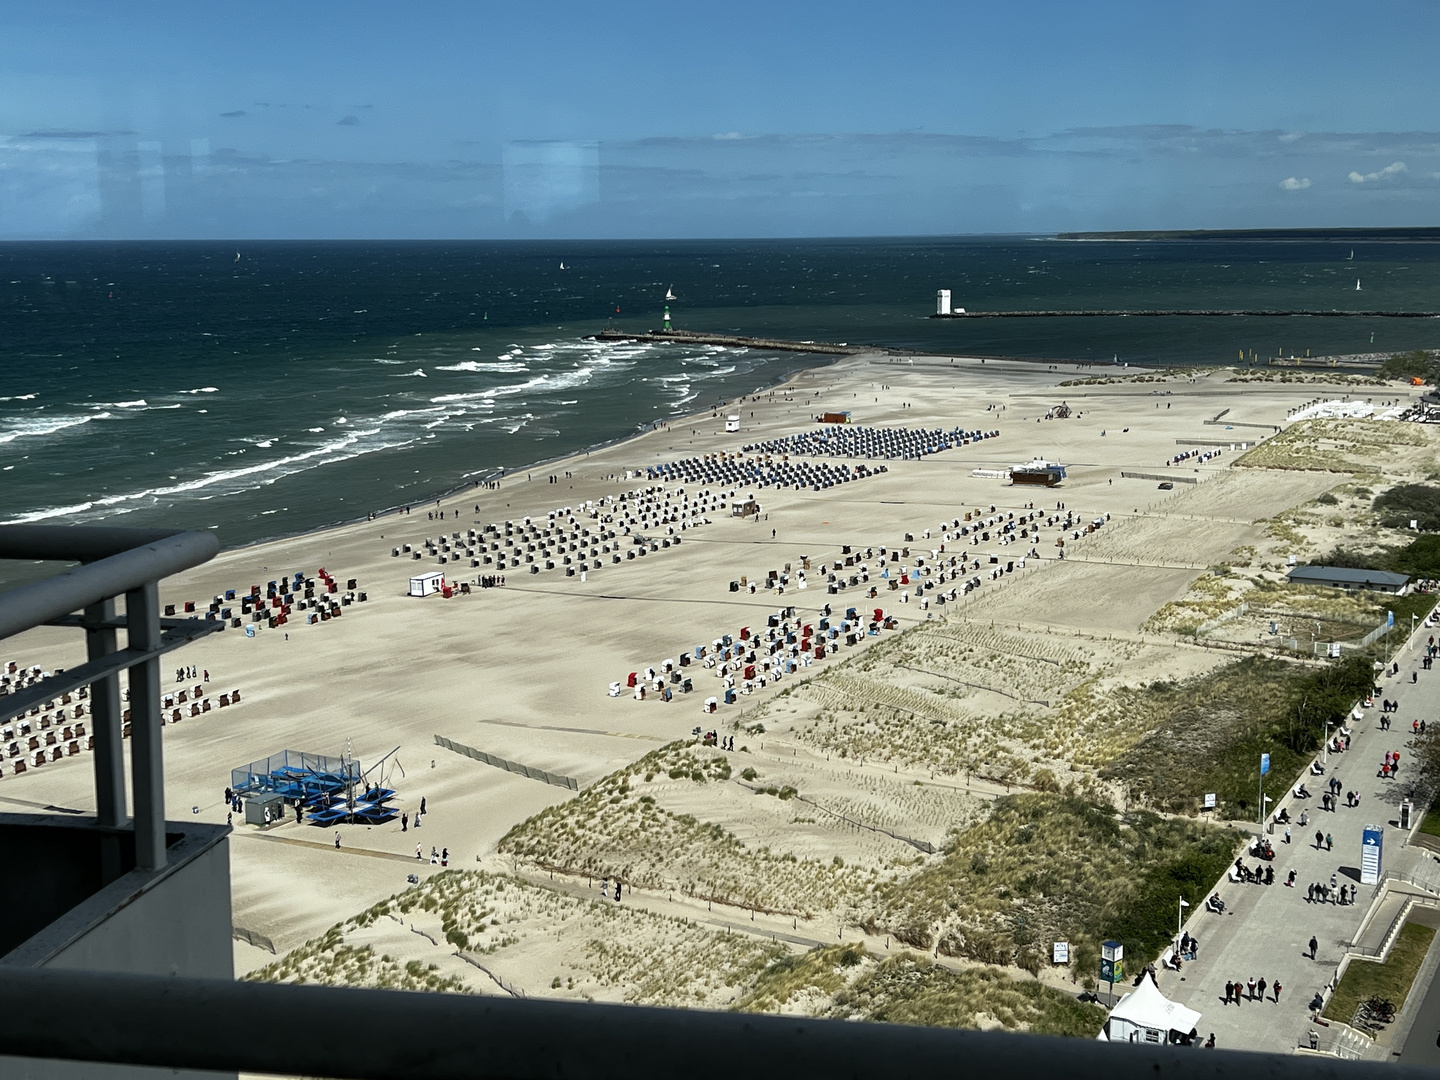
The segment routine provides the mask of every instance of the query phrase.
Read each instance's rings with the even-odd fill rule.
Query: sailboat
[[[677,299],[676,295],[673,292],[673,286],[668,286],[666,294],[664,299],[667,301],[673,301]]]
[[[241,255],[238,250],[235,254],[235,262],[238,263],[241,259]]]
[[[563,271],[567,269],[562,259],[559,265],[559,269]]]
[[[1357,278],[1356,285],[1356,291],[1361,291],[1361,284],[1360,279]]]

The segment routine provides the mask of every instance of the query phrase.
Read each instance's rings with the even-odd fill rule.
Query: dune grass
[[[1271,755],[1271,788],[1283,788],[1322,742],[1325,723],[1341,720],[1371,686],[1370,660],[1353,656],[1319,668],[1271,658],[1248,657],[1191,680],[1114,691],[1120,710],[1145,717],[1150,734],[1103,768],[1100,776],[1125,784],[1131,798],[1166,812],[1196,813],[1206,792],[1217,793],[1219,815],[1251,821],[1257,814],[1260,754]]]
[[[838,995],[830,1016],[903,1024],[969,1028],[1000,1028],[1041,1034],[1093,1038],[1105,1021],[1104,1011],[1039,982],[1014,978],[1004,971],[983,966],[954,972],[925,957],[907,953],[889,959],[871,969]]]
[[[731,773],[726,756],[684,741],[660,748],[590,786],[574,799],[549,807],[511,829],[499,842],[499,852],[543,869],[581,876],[617,878],[630,886],[666,890],[746,909],[792,915],[805,919],[832,908],[851,890],[863,892],[864,885],[855,870],[832,863],[747,846],[721,826],[664,808],[664,802],[675,787],[726,781]]]
[[[997,799],[991,817],[957,835],[942,860],[897,883],[879,886],[864,921],[870,932],[890,933],[906,944],[992,964],[1015,964],[1034,972],[1049,963],[1050,942],[1066,940],[1078,956],[1094,952],[1100,941],[1113,938],[1127,945],[1127,955],[1147,959],[1160,953],[1173,931],[1176,900],[1198,903],[1231,860],[1239,840],[1235,833],[1197,822],[1169,819],[1144,811],[1121,815],[1112,807],[1058,794],[1024,794]]]

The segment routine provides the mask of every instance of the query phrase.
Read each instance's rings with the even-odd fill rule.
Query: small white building
[[[740,416],[737,414],[729,414],[726,418],[724,431],[729,432],[739,432],[740,428]]]
[[[424,597],[441,591],[444,586],[444,574],[440,572],[428,572],[410,578],[409,590],[408,595],[415,597]]]

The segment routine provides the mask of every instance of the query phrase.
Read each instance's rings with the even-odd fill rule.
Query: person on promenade
[[[1315,846],[1317,850],[1323,845],[1324,839],[1323,831],[1317,830],[1315,837]]]
[[[1331,834],[1327,833],[1325,836],[1325,845],[1327,852],[1333,850],[1333,839]]]
[[[1282,841],[1287,845],[1291,843],[1291,829],[1287,824]]]
[[[1272,990],[1274,1002],[1277,1004],[1279,1003],[1282,986],[1277,979],[1272,986]]]
[[[1257,982],[1255,978],[1252,975],[1247,981],[1247,999],[1253,1001],[1255,997]]]
[[[417,861],[422,861],[422,848],[421,844],[417,842],[416,849],[416,854],[415,856]]]
[[[1316,957],[1318,947],[1318,943],[1313,934],[1309,942],[1310,957],[1313,961]]]
[[[1225,987],[1225,991],[1224,1004],[1228,1005],[1231,1001],[1234,995],[1234,986],[1233,982],[1227,980]]]
[[[1204,1045],[1204,1048],[1211,1049],[1215,1049],[1215,1042],[1216,1038],[1215,1033],[1211,1032],[1207,1040]]]
[[[1264,1001],[1266,996],[1268,983],[1263,977],[1258,980],[1257,985],[1259,996],[1259,1000]]]
[[[1336,874],[1332,872],[1330,883],[1330,888],[1333,894],[1334,893],[1338,892],[1338,879]]]
[[[406,813],[402,813],[402,832],[408,831],[409,816],[407,811]]]

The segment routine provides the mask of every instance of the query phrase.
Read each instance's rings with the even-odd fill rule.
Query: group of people
[[[203,682],[208,682],[211,680],[207,669],[198,669],[194,666],[177,668],[175,681],[178,683],[192,680],[197,678],[197,670],[203,670]]]
[[[402,812],[401,819],[402,832],[406,832],[412,827],[418,830],[421,826],[422,820],[427,811],[427,799],[422,797],[419,809],[415,813],[412,820],[408,812]],[[417,853],[420,848],[417,844]]]
[[[1263,865],[1257,864],[1253,870],[1245,866],[1241,858],[1237,858],[1234,865],[1235,873],[1235,880],[1265,885],[1273,884],[1274,878],[1274,866],[1269,864]]]
[[[1399,751],[1386,751],[1379,770],[1376,775],[1384,780],[1397,775],[1401,756]]]
[[[430,864],[444,867],[448,867],[448,847],[438,850],[433,845],[430,854]],[[423,861],[423,852],[422,845],[417,842],[415,856],[417,861]],[[337,835],[337,847],[339,846],[338,841],[338,832]]]
[[[1268,982],[1264,977],[1257,979],[1253,976],[1243,982],[1239,980],[1227,981],[1225,988],[1224,1004],[1235,1003],[1238,1007],[1245,1000],[1264,1001],[1268,992],[1273,995],[1270,999],[1278,1005],[1282,988],[1279,981]]]
[[[1307,890],[1307,902],[1316,903],[1336,903],[1340,905],[1354,904],[1358,886],[1351,884],[1337,884],[1337,876],[1332,873],[1329,885],[1322,882],[1312,883]]]

